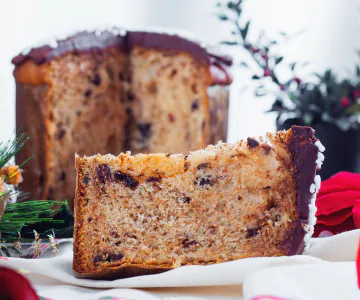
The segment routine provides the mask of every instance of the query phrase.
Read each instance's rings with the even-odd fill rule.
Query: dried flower
[[[52,254],[55,256],[58,251],[59,253],[59,244],[56,240],[55,242],[55,234],[53,231],[52,234],[48,235],[50,246],[52,250]]]
[[[0,176],[2,176],[3,177],[7,184],[18,185],[22,180],[21,169],[16,165],[7,165],[0,169]]]
[[[41,241],[40,236],[35,230],[33,230],[34,234],[34,241],[32,242],[32,246],[34,249],[36,257],[37,255],[38,257],[41,253],[42,252],[41,247],[41,243],[42,239]]]
[[[19,231],[18,233],[18,241],[16,241],[13,245],[14,248],[18,251],[19,251],[20,257],[22,254],[22,249],[23,251],[21,240],[21,235]]]

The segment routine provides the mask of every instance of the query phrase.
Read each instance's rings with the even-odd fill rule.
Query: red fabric
[[[39,298],[33,288],[29,282],[25,277],[13,270],[5,267],[0,267],[0,299],[11,299],[34,300],[38,300]]]
[[[342,232],[360,228],[360,174],[356,174],[348,172],[341,172],[336,174],[327,180],[323,181],[316,200],[317,212],[316,214],[317,220],[315,227],[314,237],[317,237],[323,231],[328,231],[333,234],[337,234]]]
[[[356,262],[357,278],[359,290],[360,288],[360,239],[359,237],[359,242],[357,255]]]

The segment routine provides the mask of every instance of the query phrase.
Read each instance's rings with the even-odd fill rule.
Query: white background
[[[0,4],[0,141],[9,137],[15,127],[15,88],[12,72],[11,58],[24,48],[28,47],[51,36],[61,36],[78,30],[95,28],[106,24],[134,28],[142,28],[150,26],[166,26],[175,27],[191,31],[212,43],[216,43],[229,36],[230,29],[224,23],[219,23],[214,15],[216,1],[212,0],[92,0],[64,0],[60,1],[50,0],[2,0]],[[250,36],[255,36],[263,28],[270,37],[279,31],[294,33],[301,29],[306,31],[301,36],[281,46],[279,51],[285,55],[286,62],[301,61],[310,61],[312,65],[302,72],[323,71],[327,66],[336,69],[342,76],[346,74],[346,69],[352,68],[357,60],[355,49],[360,47],[360,0],[247,0],[245,8],[246,16],[252,19],[253,25]],[[235,80],[231,90],[231,106],[229,140],[233,141],[240,137],[251,135],[260,135],[265,131],[275,131],[274,116],[262,113],[270,106],[272,98],[255,98],[250,90],[240,93],[241,88],[250,84],[248,70],[234,70]],[[237,59],[247,59],[247,54],[239,50],[233,52]]]

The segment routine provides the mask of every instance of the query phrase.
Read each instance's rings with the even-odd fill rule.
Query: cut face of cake
[[[259,138],[249,138],[231,145],[222,143],[188,154],[140,154],[133,156],[127,153],[116,156],[109,155],[86,157],[76,157],[77,183],[75,207],[74,256],[73,267],[78,277],[90,278],[115,278],[160,272],[185,265],[204,265],[230,261],[248,257],[293,255],[302,253],[306,242],[312,234],[315,210],[315,195],[318,188],[314,183],[318,181],[315,177],[318,166],[318,142],[312,129],[308,127],[293,127],[289,130]]]

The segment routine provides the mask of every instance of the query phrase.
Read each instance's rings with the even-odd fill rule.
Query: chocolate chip
[[[208,162],[204,163],[201,164],[197,166],[199,167],[197,167],[198,169],[199,170],[211,167],[211,164]]]
[[[247,143],[249,147],[250,148],[254,148],[258,146],[259,144],[257,141],[251,138],[247,138]]]
[[[198,244],[199,243],[195,240],[190,241],[186,238],[182,241],[182,246],[183,244],[184,248],[187,248],[194,245]]]
[[[101,164],[103,165],[98,166],[97,171],[97,177],[100,182],[105,183],[111,179],[111,172],[110,167],[105,164]]]
[[[65,136],[66,132],[64,129],[60,129],[57,134],[57,139],[60,140]]]
[[[125,81],[126,80],[125,76],[123,72],[119,72],[118,75],[119,80],[121,81]]]
[[[169,113],[168,116],[169,121],[172,123],[176,122],[175,121],[175,116],[173,114]]]
[[[267,145],[262,145],[262,149],[263,149],[266,155],[268,155],[272,149],[271,146]]]
[[[90,181],[89,177],[83,177],[83,181],[82,179],[83,184],[88,185],[89,181]]]
[[[86,97],[88,97],[92,95],[92,90],[88,89],[86,90],[85,91],[83,95]]]
[[[129,102],[133,102],[135,99],[135,95],[130,91],[128,91],[127,96],[128,103]]]
[[[128,107],[126,109],[126,114],[129,116],[133,115],[132,114],[132,109]]]
[[[173,69],[170,74],[169,77],[169,78],[173,78],[177,73],[177,70],[175,69]]]
[[[91,81],[95,86],[99,86],[101,83],[101,78],[99,74],[97,72],[92,79]]]
[[[202,129],[206,128],[205,127],[205,119],[202,123]]]
[[[265,190],[271,189],[271,187],[269,186],[264,187],[266,188],[262,188]]]
[[[89,217],[87,221],[90,222],[92,222],[93,221],[91,217]]]
[[[167,153],[166,156],[167,157],[169,158],[172,154],[171,153]]]
[[[201,177],[199,181],[199,178],[196,178],[196,182],[194,183],[198,183],[201,186],[206,185],[208,185],[212,186],[213,185],[213,181],[208,177],[202,177],[202,179]]]
[[[114,237],[115,238],[119,238],[119,235],[117,231],[114,230],[110,232],[110,235]]]
[[[125,256],[121,254],[109,254],[107,260],[108,262],[119,261]]]
[[[243,197],[239,196],[238,195],[237,200],[242,200],[242,198]]]
[[[192,103],[191,110],[194,111],[199,109],[199,106],[198,99],[195,99]]]
[[[161,178],[155,177],[149,177],[147,180],[147,182],[160,182],[161,180]]]
[[[110,262],[117,261],[121,260],[124,256],[121,254],[108,254],[106,253],[102,255],[97,255],[93,260],[94,263],[97,264],[100,262]]]
[[[121,171],[116,171],[114,174],[114,178],[119,181],[122,182],[124,182],[127,187],[134,188],[138,186],[139,182],[132,177],[128,174],[120,172]]]
[[[150,137],[150,133],[151,125],[150,123],[138,123],[138,125],[137,126],[141,134],[144,138],[148,138]]]
[[[190,197],[184,197],[183,201],[186,203],[190,203],[191,199]]]
[[[93,260],[94,263],[97,264],[98,264],[98,263],[103,261],[103,256],[101,255],[97,255]]]
[[[125,233],[124,236],[127,237],[135,239],[137,239],[137,236],[135,234],[129,233]]]
[[[257,227],[255,228],[253,228],[247,229],[247,233],[246,238],[250,238],[256,236],[258,233],[259,228]]]
[[[61,181],[65,181],[66,179],[66,172],[64,171],[62,171],[60,175],[60,179]]]

